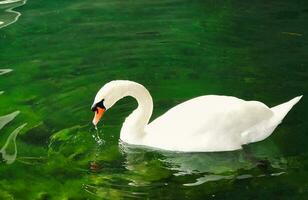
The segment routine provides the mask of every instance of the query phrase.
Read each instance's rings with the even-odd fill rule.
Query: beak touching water
[[[95,110],[95,115],[93,120],[92,123],[96,126],[104,114],[104,113],[106,109],[98,107],[96,111]]]

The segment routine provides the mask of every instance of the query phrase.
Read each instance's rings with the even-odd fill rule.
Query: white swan
[[[127,96],[132,96],[138,101],[138,107],[126,119],[121,129],[120,138],[123,142],[136,145],[143,145],[166,150],[188,152],[231,151],[241,149],[242,145],[263,140],[269,136],[274,130],[293,106],[303,97],[299,96],[283,104],[270,108],[258,101],[245,101],[235,97],[211,95],[197,97],[182,103],[172,108],[149,124],[148,123],[152,114],[153,106],[152,97],[145,87],[135,82],[124,80],[115,80],[104,85],[97,93],[91,110],[96,112],[92,123],[96,126],[106,110],[110,108],[119,100]]]

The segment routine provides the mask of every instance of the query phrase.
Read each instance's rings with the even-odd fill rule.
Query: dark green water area
[[[0,0],[0,199],[28,200],[133,199],[308,199],[308,19],[308,0],[275,0],[271,1],[221,0],[93,0],[89,1],[73,0]],[[272,136],[261,142],[244,146],[243,150],[231,152],[209,153],[178,153],[133,147],[119,143],[119,133],[123,121],[138,104],[131,98],[123,99],[107,112],[97,132],[91,124],[93,114],[89,108],[98,89],[107,82],[116,79],[129,79],[143,84],[152,94],[154,102],[153,119],[179,103],[199,95],[216,94],[235,96],[248,100],[259,100],[271,107],[299,95],[305,96],[291,111]],[[103,142],[96,142],[99,136]]]

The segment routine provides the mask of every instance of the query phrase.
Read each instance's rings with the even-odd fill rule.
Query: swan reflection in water
[[[272,176],[277,176],[285,173],[284,171],[286,167],[286,160],[282,158],[278,151],[273,150],[273,144],[269,144],[268,148],[268,152],[264,153],[265,143],[262,148],[258,149],[258,145],[251,147],[244,148],[243,150],[230,152],[198,153],[185,153],[166,151],[159,151],[150,149],[138,148],[124,143],[120,143],[120,148],[126,159],[125,168],[137,174],[146,172],[148,177],[149,176],[153,177],[158,176],[165,171],[171,171],[173,177],[189,176],[197,178],[192,179],[190,177],[190,182],[183,182],[183,186],[194,186],[213,181],[217,181],[225,179],[241,179],[257,177]],[[138,180],[132,180],[132,185],[140,186],[147,184],[144,178],[142,181]],[[158,159],[160,164],[156,165],[154,161]],[[152,169],[156,167],[161,168],[156,170]],[[149,175],[152,173],[158,173],[156,174]],[[158,151],[160,155],[156,155]],[[151,178],[148,183],[149,184],[150,184]]]
[[[270,140],[248,146],[244,146],[243,150],[228,152],[222,152],[210,153],[206,152],[200,153],[182,153],[148,148],[141,146],[130,145],[119,141],[119,146],[114,146],[108,135],[115,135],[112,133],[103,135],[100,131],[104,143],[94,151],[95,155],[95,159],[89,161],[88,170],[91,172],[88,178],[89,181],[83,185],[83,189],[87,192],[98,197],[103,197],[112,194],[113,199],[131,197],[144,199],[150,195],[148,188],[158,187],[167,188],[182,187],[187,188],[205,184],[208,184],[216,187],[218,180],[222,185],[226,182],[235,181],[242,179],[276,176],[282,175],[287,171],[288,161],[282,154],[278,147]],[[209,190],[210,194],[214,190]],[[75,131],[72,135],[76,135]],[[91,165],[93,162],[95,166]]]

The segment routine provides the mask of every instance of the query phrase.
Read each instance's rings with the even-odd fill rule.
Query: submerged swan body
[[[153,104],[151,95],[145,87],[135,82],[123,80],[116,80],[106,84],[98,91],[91,109],[96,112],[92,123],[96,125],[106,110],[110,108],[119,100],[127,96],[132,96],[138,101],[138,107],[128,116],[123,124],[120,135],[120,139],[125,142],[130,144],[147,146],[166,150],[188,152],[200,152],[229,151],[241,149],[242,145],[263,140],[269,136],[280,123],[293,106],[300,100],[302,96],[297,97],[287,102],[271,108],[260,102],[256,101],[247,101],[239,99],[235,97],[212,95],[200,96],[184,102],[172,108],[162,115],[148,124],[153,110]]]

